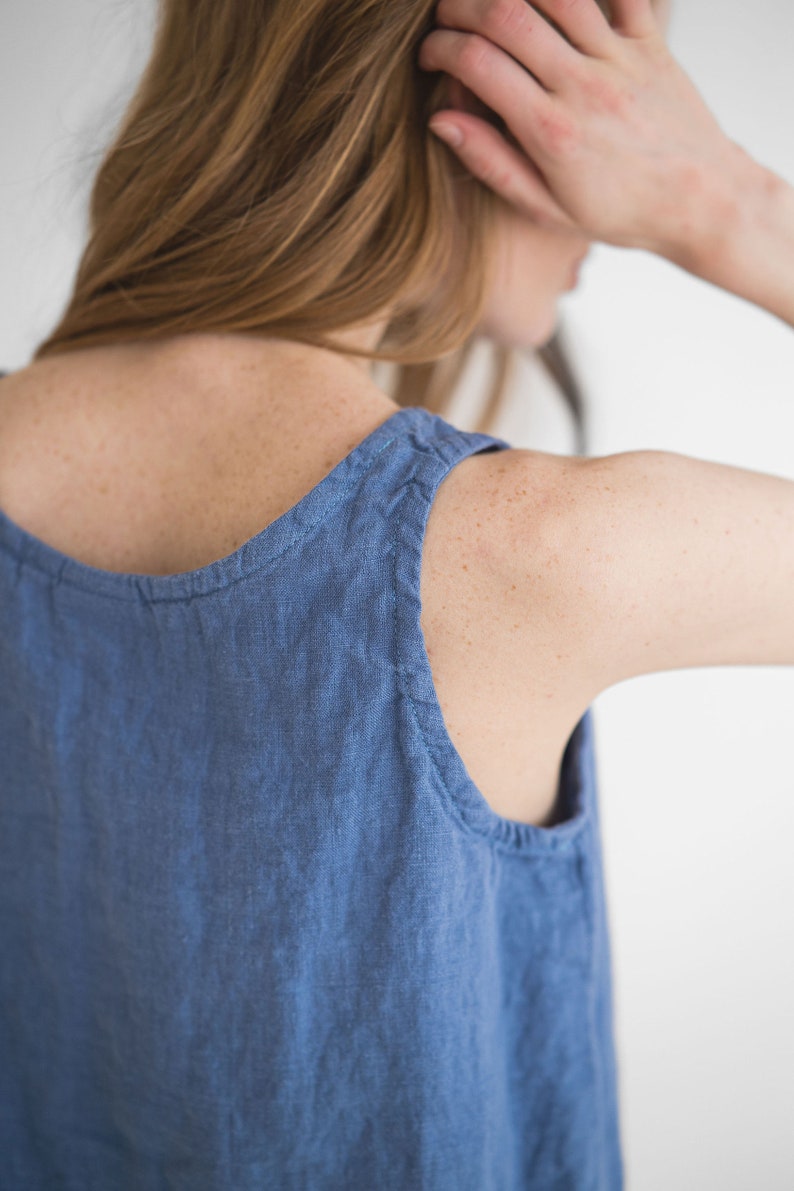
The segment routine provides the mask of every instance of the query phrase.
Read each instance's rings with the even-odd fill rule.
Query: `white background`
[[[622,1126],[628,1191],[787,1191],[794,1186],[794,863],[793,667],[723,667],[656,674],[617,685],[598,697],[594,713],[613,953]],[[658,447],[794,479],[794,332],[775,317],[647,253],[596,245],[583,269],[580,287],[560,300],[563,324],[590,410],[590,454]],[[0,19],[0,368],[21,368],[53,325],[67,295],[81,249],[87,197],[99,154],[149,49],[151,0],[2,0]],[[668,42],[729,136],[794,185],[794,6],[779,0],[674,0]],[[513,409],[494,430],[518,446],[566,453],[573,442],[568,414],[532,359],[516,375]],[[467,402],[477,379],[477,361],[449,418],[465,427]]]

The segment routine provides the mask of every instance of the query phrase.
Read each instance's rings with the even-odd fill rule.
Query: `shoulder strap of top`
[[[458,430],[439,416],[417,407],[395,443],[393,454],[386,453],[382,466],[390,469],[388,476],[373,475],[372,495],[388,499],[387,518],[391,543],[386,549],[393,563],[392,585],[397,670],[405,699],[403,744],[415,767],[431,785],[436,785],[450,812],[468,832],[484,837],[499,849],[514,853],[563,853],[577,844],[594,813],[594,784],[591,725],[588,710],[574,730],[566,752],[561,773],[563,798],[562,821],[548,829],[507,819],[492,809],[472,780],[448,732],[436,691],[421,625],[420,581],[423,545],[428,518],[438,486],[456,463],[473,454],[508,448],[511,444],[496,435]]]
[[[406,434],[407,441],[421,452],[428,453],[440,462],[443,468],[439,480],[458,461],[472,454],[488,450],[509,448],[511,444],[502,438],[488,433],[462,430],[449,423],[445,418],[422,407],[408,407],[402,412],[413,416],[410,420]]]

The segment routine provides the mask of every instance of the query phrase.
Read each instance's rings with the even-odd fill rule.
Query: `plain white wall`
[[[722,667],[657,674],[621,684],[600,695],[594,710],[612,938],[623,1135],[628,1191],[786,1191],[794,1185],[794,1036],[789,1013],[794,1000],[794,865],[790,862],[794,829],[794,667]],[[591,454],[658,447],[794,479],[794,333],[771,315],[646,253],[596,245],[584,267],[580,286],[559,304],[590,409]],[[1,0],[0,19],[0,368],[21,368],[52,325],[67,295],[81,248],[87,197],[98,154],[146,57],[151,29],[152,0]],[[669,42],[725,131],[761,161],[794,184],[794,7],[781,0],[674,0]],[[572,450],[571,422],[535,360],[518,369],[512,410],[496,431],[518,446],[562,452]],[[450,417],[463,423],[483,359],[476,362]]]

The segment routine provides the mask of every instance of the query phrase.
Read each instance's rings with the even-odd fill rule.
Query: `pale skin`
[[[794,189],[726,136],[695,87],[669,51],[664,38],[669,14],[668,4],[652,5],[649,0],[613,0],[611,24],[592,0],[543,0],[532,5],[520,0],[439,0],[436,11],[437,28],[424,39],[417,61],[423,70],[447,72],[505,122],[507,136],[477,116],[476,109],[440,111],[431,122],[431,129],[454,129],[463,140],[454,149],[466,166],[518,213],[620,247],[639,247],[663,257],[706,280],[755,303],[794,327],[791,260],[794,255]]]
[[[20,524],[69,555],[105,569],[169,573],[202,565],[226,555],[299,499],[366,434],[398,408],[374,381],[369,360],[288,341],[229,335],[197,335],[158,344],[133,344],[92,350],[33,364],[0,384],[0,409],[12,410],[14,389],[29,417],[14,430],[18,445],[12,461],[12,434],[0,434],[0,505]],[[445,723],[468,771],[494,810],[515,820],[548,826],[553,823],[560,756],[581,709],[564,701],[551,707],[544,693],[536,709],[517,685],[513,637],[514,609],[505,606],[506,632],[501,630],[491,578],[477,575],[478,543],[449,554],[447,540],[460,538],[457,507],[467,519],[475,504],[466,489],[477,476],[477,458],[458,465],[439,490],[426,532],[422,584],[422,627]],[[478,333],[511,347],[541,346],[556,327],[559,298],[573,286],[572,269],[592,240],[571,226],[548,228],[504,202],[497,227],[495,279]],[[338,343],[374,350],[387,327],[388,310],[369,324],[334,333]],[[70,466],[60,479],[51,459],[74,441],[74,427],[87,428],[70,455],[82,459],[77,482]],[[463,111],[479,108],[473,93],[451,79],[449,97]],[[158,476],[157,484],[119,484],[117,476]],[[255,491],[234,482],[239,475],[260,476]],[[111,390],[121,396],[112,418],[105,414]],[[124,459],[109,453],[109,443],[125,442]],[[28,423],[35,404],[43,413],[34,431]],[[47,482],[31,463],[38,456],[46,465]],[[300,452],[289,456],[283,444],[300,444]],[[471,669],[479,674],[473,696]],[[479,519],[486,526],[490,512],[483,510]],[[53,502],[41,497],[49,487]]]
[[[470,775],[494,810],[523,822],[551,825],[561,753],[577,721],[600,691],[631,676],[687,666],[794,663],[794,622],[790,614],[794,564],[794,484],[783,479],[658,451],[639,451],[589,460],[513,449],[463,460],[441,482],[427,523],[422,566],[422,625],[445,722]],[[479,331],[501,343],[538,347],[553,333],[559,297],[571,284],[571,266],[594,240],[649,248],[794,324],[794,190],[754,163],[722,134],[695,91],[666,55],[647,0],[614,0],[621,41],[589,0],[546,0],[536,8],[565,13],[575,42],[590,39],[590,53],[555,46],[534,17],[530,35],[517,0],[442,0],[447,27],[429,35],[429,68],[450,71],[448,115],[467,131],[460,157],[477,176],[501,180],[506,190],[498,234],[496,279]],[[0,509],[63,553],[108,570],[163,574],[193,569],[225,556],[294,504],[364,437],[399,408],[373,381],[369,360],[285,341],[233,335],[198,335],[154,345],[131,343],[39,361],[0,383]],[[584,138],[575,152],[544,145],[538,106],[549,102],[528,73],[541,33],[549,62],[567,60],[577,86],[561,71],[557,114]],[[638,87],[637,102],[622,111],[610,104],[591,125],[592,100],[579,104],[595,72],[613,88]],[[481,54],[459,53],[484,24],[498,38],[508,24],[512,51],[528,61],[524,71],[489,41],[489,70],[478,73]],[[373,349],[386,329],[388,311],[335,335],[339,343]],[[524,157],[478,116],[477,88],[529,149]],[[546,184],[532,164],[530,148],[544,164]],[[627,202],[615,224],[616,195]],[[666,178],[677,202],[663,201]],[[682,136],[694,156],[681,160]]]

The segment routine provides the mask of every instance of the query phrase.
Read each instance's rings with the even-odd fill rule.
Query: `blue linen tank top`
[[[509,448],[501,437],[462,431],[421,407],[404,407],[388,417],[294,506],[230,555],[193,571],[161,576],[103,571],[60,553],[0,513],[0,749],[3,755],[0,806],[0,1188],[7,1191],[619,1191],[622,1184],[609,948],[590,708],[567,742],[560,772],[557,822],[547,829],[506,819],[493,810],[473,782],[445,727],[420,626],[420,567],[424,530],[436,489],[453,466],[474,453]]]

